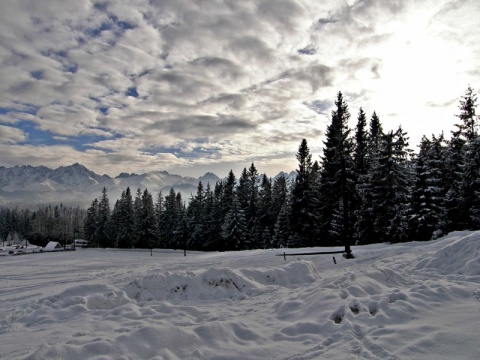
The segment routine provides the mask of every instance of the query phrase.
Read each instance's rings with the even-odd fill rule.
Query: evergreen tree
[[[286,247],[291,234],[290,220],[291,216],[291,208],[289,187],[286,179],[284,175],[281,175],[274,180],[272,192],[272,208],[274,212],[274,216],[275,222],[274,226],[273,241],[272,247]]]
[[[133,246],[132,240],[134,237],[135,226],[133,206],[133,201],[131,191],[129,187],[121,193],[122,194],[115,211],[116,225],[115,223],[117,246],[121,248],[129,248]]]
[[[157,234],[157,238],[158,246],[161,248],[165,247],[165,240],[163,231],[165,228],[164,220],[165,204],[163,195],[161,191],[157,194],[157,200],[155,204],[155,215],[158,233]]]
[[[357,174],[355,214],[354,238],[357,244],[367,244],[378,241],[374,225],[374,207],[373,194],[375,190],[374,173],[373,169],[379,169],[380,147],[384,136],[383,127],[377,114],[374,111],[370,119],[369,130],[366,137],[367,142],[367,146],[365,168],[360,172],[357,165]],[[359,118],[359,122],[363,121]]]
[[[464,209],[462,206],[461,195],[461,189],[463,169],[463,164],[464,158],[463,154],[465,141],[460,136],[459,132],[452,132],[452,137],[448,144],[446,160],[447,173],[446,182],[446,189],[445,202],[447,214],[448,231],[461,230],[466,227]]]
[[[463,122],[460,124],[456,124],[458,134],[464,139],[465,143],[466,142],[474,140],[478,135],[478,119],[476,115],[477,97],[474,93],[472,88],[468,87],[465,94],[460,101],[459,109],[461,114],[455,115]]]
[[[85,238],[90,244],[94,244],[98,245],[96,238],[96,231],[98,215],[98,200],[96,197],[92,202],[91,206],[88,208],[85,220],[84,230]]]
[[[460,114],[456,116],[461,120],[461,124],[454,124],[457,130],[452,132],[452,137],[449,143],[447,161],[448,171],[446,201],[448,220],[450,226],[449,231],[456,230],[461,230],[470,227],[469,220],[469,214],[468,203],[471,201],[463,199],[464,196],[469,196],[464,183],[465,178],[464,171],[466,162],[472,163],[476,160],[470,159],[465,154],[465,148],[466,144],[472,142],[478,135],[478,119],[476,115],[477,98],[470,86],[462,98],[459,106]],[[470,151],[468,156],[474,156],[474,152]]]
[[[224,223],[225,214],[224,213],[224,184],[222,181],[218,181],[215,186],[213,193],[211,192],[207,193],[207,205],[208,223],[209,221],[206,239],[204,245],[204,250],[219,250],[224,248],[222,235],[222,226]]]
[[[296,177],[292,186],[291,203],[291,215],[290,224],[292,232],[299,243],[294,246],[314,246],[318,241],[317,225],[318,221],[316,189],[314,186],[312,156],[306,139],[303,139],[300,144],[296,155],[298,166]]]
[[[368,207],[367,212],[373,220],[373,225],[368,234],[370,238],[364,240],[364,243],[369,242],[392,242],[405,241],[408,234],[407,215],[407,207],[410,175],[409,170],[407,145],[405,135],[400,128],[396,133],[391,132],[383,136],[380,146],[377,160],[372,163],[372,167],[367,175],[368,179],[362,192],[363,196],[362,203]]]
[[[142,189],[138,188],[135,195],[135,199],[133,201],[133,215],[134,229],[132,241],[134,248],[140,248],[144,247],[141,240],[140,236],[142,232],[143,221],[142,196]]]
[[[225,217],[225,221],[222,227],[222,236],[224,240],[224,246],[223,250],[242,250],[246,249],[245,238],[246,230],[246,223],[243,209],[240,206],[239,202],[235,199],[234,199],[232,207]]]
[[[175,230],[175,236],[176,240],[177,248],[180,248],[184,250],[184,255],[189,248],[189,242],[191,235],[187,219],[187,210],[183,207],[179,213],[177,226]]]
[[[221,214],[220,209],[217,202],[217,198],[211,188],[209,183],[207,183],[205,194],[205,201],[203,217],[203,234],[202,243],[200,247],[201,250],[210,250],[215,249],[218,244],[221,231],[220,214]]]
[[[273,229],[275,222],[275,213],[273,207],[272,183],[270,178],[268,178],[266,174],[263,174],[260,186],[259,194],[258,209],[258,215],[259,227],[262,234],[261,237],[261,244],[263,248],[267,248],[271,247],[272,243]]]
[[[293,235],[291,230],[290,219],[292,218],[291,211],[291,206],[290,202],[287,198],[281,207],[274,227],[273,246],[277,248],[281,247],[294,246],[298,246],[298,241],[291,245],[290,240]]]
[[[187,214],[189,230],[191,237],[189,247],[191,249],[199,250],[203,245],[206,228],[206,222],[205,224],[206,216],[205,207],[206,197],[203,184],[200,180],[197,187],[197,191],[196,195],[192,197],[189,203]]]
[[[370,122],[370,126],[368,136],[368,141],[369,151],[367,151],[371,154],[376,152],[376,149],[378,149],[382,140],[384,135],[383,128],[383,127],[379,118],[375,111],[374,111],[371,117]]]
[[[236,191],[239,206],[243,213],[246,223],[246,231],[244,235],[243,244],[244,248],[248,249],[256,247],[259,241],[260,234],[259,233],[257,214],[258,192],[258,172],[254,164],[252,163],[249,169],[244,168],[241,175]]]
[[[105,186],[102,191],[102,195],[98,203],[98,219],[96,229],[96,237],[99,246],[104,248],[113,246],[113,240],[111,235],[110,220],[111,211],[109,203],[108,192]]]
[[[137,247],[142,248],[149,248],[151,249],[157,246],[157,233],[158,233],[156,220],[155,217],[155,211],[153,201],[153,197],[146,188],[142,194],[139,212],[136,217],[137,221],[136,227],[138,232],[137,233]]]
[[[480,137],[468,141],[465,146],[464,157],[464,164],[461,187],[462,211],[466,218],[464,223],[466,228],[470,230],[474,230],[480,228]]]
[[[226,180],[222,187],[222,201],[221,201],[223,217],[222,224],[225,216],[231,209],[233,207],[233,203],[235,199],[236,177],[231,169]]]
[[[366,115],[361,107],[357,119],[357,123],[355,137],[355,149],[354,153],[355,169],[358,177],[366,174],[367,168],[367,163],[368,143],[366,125],[367,127]]]
[[[172,248],[176,249],[178,245],[176,241],[175,232],[177,228],[180,217],[181,209],[179,208],[179,204],[177,200],[177,195],[172,187],[169,193],[165,198],[165,210],[163,213],[163,221],[162,219],[163,228],[161,229],[165,242],[164,244],[166,248]]]
[[[354,210],[355,178],[353,155],[353,144],[349,136],[348,122],[350,115],[347,106],[340,91],[335,102],[336,110],[332,111],[332,122],[327,128],[324,152],[322,159],[320,202],[321,206],[321,221],[320,226],[322,241],[325,245],[346,244],[352,244],[352,231],[354,222],[353,215]]]
[[[442,136],[438,138],[433,136],[431,141],[424,136],[421,141],[419,154],[416,160],[415,173],[415,181],[410,202],[411,211],[410,226],[413,238],[417,240],[429,240],[437,237],[443,234],[446,230],[445,186],[445,149]]]

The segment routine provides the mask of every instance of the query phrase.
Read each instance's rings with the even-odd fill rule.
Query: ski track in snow
[[[327,255],[281,257],[282,250],[262,250],[220,253],[188,253],[185,258],[182,251],[139,251],[83,249],[72,252],[0,257],[0,299],[2,306],[0,317],[0,359],[291,359],[480,359],[478,336],[480,329],[480,232],[456,232],[436,241],[399,244],[378,244],[354,248],[355,259],[347,260],[337,255],[337,264]],[[290,249],[289,252],[316,251],[320,249]]]

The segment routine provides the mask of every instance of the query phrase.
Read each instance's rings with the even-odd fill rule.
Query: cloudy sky
[[[302,138],[307,139],[315,160],[319,158],[337,91],[341,91],[349,106],[354,127],[360,106],[369,116],[375,109],[387,131],[401,126],[409,133],[411,147],[416,149],[422,135],[449,133],[455,121],[459,100],[469,85],[478,90],[480,86],[480,2],[476,0],[360,0],[356,1],[276,0],[2,0],[0,6],[0,166],[43,165],[53,168],[79,162],[97,173],[115,176],[122,172],[144,172],[162,170],[183,175],[199,176],[210,170],[224,177],[231,168],[237,175],[253,161],[258,170],[273,176],[281,170],[289,171],[296,168],[295,154]]]

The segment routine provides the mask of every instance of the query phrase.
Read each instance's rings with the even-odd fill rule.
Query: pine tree
[[[119,201],[115,211],[114,210],[116,220],[115,223],[117,246],[121,248],[129,248],[133,246],[132,239],[134,238],[135,224],[134,220],[133,201],[130,188],[128,186],[127,189],[122,192],[121,197]]]
[[[236,177],[231,169],[226,180],[222,185],[222,196],[221,200],[222,216],[222,223],[227,213],[232,209],[235,197],[236,181]]]
[[[448,220],[450,226],[449,231],[456,230],[462,230],[470,227],[469,220],[469,211],[468,204],[470,200],[463,199],[464,196],[470,197],[464,183],[465,178],[464,171],[466,162],[471,163],[475,161],[466,156],[466,146],[478,137],[478,119],[476,115],[477,98],[470,86],[462,98],[459,106],[460,114],[456,115],[462,122],[454,126],[458,129],[452,132],[452,137],[449,143],[447,161],[448,171],[446,201]],[[474,156],[474,152],[469,152],[469,156]]]
[[[291,213],[291,205],[287,197],[280,209],[274,228],[273,245],[272,247],[278,247],[276,248],[291,246],[298,246],[298,242],[293,243],[295,244],[290,244],[290,240],[293,236],[291,229],[290,220],[292,216]]]
[[[318,241],[318,233],[316,232],[318,219],[316,203],[316,199],[314,186],[312,156],[306,139],[303,138],[296,154],[296,158],[298,162],[298,167],[296,177],[292,186],[291,201],[291,213],[290,225],[293,233],[299,242],[296,246],[314,246]]]
[[[224,240],[224,246],[223,250],[242,250],[246,249],[245,238],[246,230],[246,223],[243,209],[240,206],[239,202],[235,199],[234,199],[232,207],[225,217],[225,221],[222,227],[222,236]]]
[[[461,187],[462,211],[466,218],[465,221],[465,227],[470,230],[478,229],[480,226],[480,137],[468,141],[465,146],[464,157],[464,164]]]
[[[132,241],[134,248],[140,248],[144,247],[142,243],[141,237],[142,229],[143,214],[142,205],[142,189],[138,188],[135,195],[135,199],[133,201],[133,211],[134,229]]]
[[[175,190],[171,187],[169,194],[165,198],[165,210],[163,213],[163,217],[162,221],[163,227],[161,230],[163,234],[164,242],[164,246],[167,248],[172,248],[176,249],[177,247],[175,232],[178,225],[180,211]]]
[[[380,146],[384,137],[383,127],[377,114],[374,112],[371,117],[369,126],[369,130],[366,137],[367,144],[365,168],[362,172],[357,169],[356,200],[354,240],[359,244],[365,244],[372,243],[377,241],[377,237],[374,225],[374,202],[373,195],[375,191],[376,184],[374,180],[374,169],[379,169]]]
[[[287,246],[288,239],[291,234],[290,228],[291,206],[289,200],[290,196],[289,189],[285,176],[283,174],[274,180],[272,190],[272,216],[274,220],[272,244],[271,247],[277,248]]]
[[[142,248],[152,248],[156,247],[157,243],[157,233],[158,233],[154,207],[153,202],[153,197],[146,188],[141,197],[140,208],[138,209],[139,213],[137,215],[137,222],[136,226],[137,230],[137,247]]]
[[[157,194],[157,200],[155,204],[155,215],[157,231],[158,231],[157,236],[158,247],[163,248],[165,247],[165,241],[164,234],[163,232],[165,228],[164,221],[165,203],[163,195],[161,191]]]
[[[433,136],[431,141],[424,136],[421,141],[419,154],[416,160],[415,171],[415,182],[413,188],[410,204],[411,209],[410,226],[413,238],[417,240],[429,240],[437,237],[443,234],[447,230],[446,221],[445,194],[445,149],[442,136],[438,138]]]
[[[476,115],[477,97],[474,93],[472,88],[468,87],[465,94],[460,101],[459,109],[461,114],[455,115],[463,122],[460,124],[456,124],[457,130],[460,135],[464,140],[466,142],[474,140],[478,135],[478,119]]]
[[[452,137],[448,144],[446,160],[446,165],[447,169],[445,202],[447,214],[448,231],[459,230],[465,229],[465,217],[464,210],[462,206],[461,195],[461,189],[463,169],[463,164],[464,158],[463,154],[465,141],[460,136],[459,132],[453,132]]]
[[[355,137],[355,149],[354,153],[355,169],[358,177],[366,174],[367,168],[367,160],[368,146],[366,126],[367,126],[366,115],[361,107],[357,119],[357,123]]]
[[[187,249],[190,249],[189,242],[191,235],[187,219],[187,212],[185,208],[181,208],[183,209],[179,212],[179,217],[176,229],[175,229],[176,247],[184,250],[185,256]]]
[[[336,110],[332,111],[332,122],[327,128],[325,146],[322,161],[320,198],[321,210],[321,222],[320,226],[322,241],[325,245],[346,244],[352,244],[353,220],[354,205],[355,177],[353,157],[353,144],[349,136],[348,122],[350,115],[347,106],[340,91],[335,102]]]
[[[221,212],[219,210],[216,199],[217,199],[215,195],[212,191],[209,183],[207,183],[205,194],[205,201],[203,219],[204,224],[203,226],[204,230],[203,236],[202,243],[199,249],[204,250],[210,250],[214,249],[218,246],[219,236],[221,232],[221,225],[219,221]]]
[[[244,235],[243,245],[245,249],[255,248],[259,241],[260,234],[259,234],[257,214],[258,192],[258,172],[254,164],[252,163],[249,169],[244,168],[241,175],[236,191],[239,206],[242,211],[245,218],[247,231]]]
[[[273,206],[272,183],[271,179],[267,177],[264,173],[262,177],[259,193],[258,210],[258,215],[259,227],[262,234],[261,237],[262,247],[267,248],[271,247],[272,243],[273,229],[275,221],[275,214]]]
[[[111,211],[109,203],[108,192],[105,186],[102,191],[102,195],[99,201],[98,206],[98,219],[96,229],[96,238],[98,242],[99,246],[104,248],[113,246],[113,240],[111,235],[110,220]]]
[[[361,220],[365,222],[367,213],[373,221],[368,231],[368,239],[363,233],[363,243],[372,242],[392,242],[405,241],[408,235],[408,226],[407,217],[409,194],[410,166],[408,162],[408,144],[404,133],[401,128],[396,132],[391,132],[383,136],[380,145],[377,159],[373,161],[364,186],[360,191],[364,208],[364,213]],[[367,226],[363,226],[364,231]]]
[[[187,220],[191,237],[189,247],[191,249],[199,250],[201,248],[204,241],[205,231],[205,224],[206,217],[205,206],[206,197],[204,189],[203,184],[200,180],[197,187],[197,192],[195,196],[192,196],[191,200],[190,200],[187,212]]]

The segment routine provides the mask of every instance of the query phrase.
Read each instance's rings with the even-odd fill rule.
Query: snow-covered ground
[[[185,258],[182,251],[135,251],[82,249],[72,252],[48,253],[0,257],[0,358],[5,359],[433,359],[480,359],[480,232],[457,232],[435,241],[392,245],[382,244],[353,248],[355,259],[347,260],[337,254],[335,265],[331,255],[280,257],[281,250],[265,250],[219,253],[188,253]],[[317,251],[321,249],[293,249],[289,252]]]

